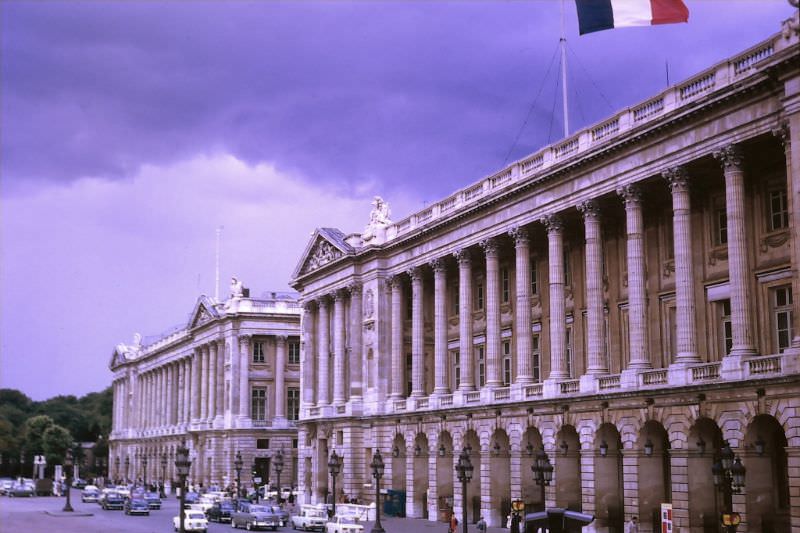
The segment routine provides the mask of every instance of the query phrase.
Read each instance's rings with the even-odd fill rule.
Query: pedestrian
[[[626,532],[629,533],[639,533],[638,517],[637,516],[633,516],[627,526]]]
[[[456,517],[454,511],[451,515],[449,524],[449,528],[448,532],[451,533],[456,533],[457,531],[458,524],[458,520]]]
[[[477,528],[480,533],[485,533],[487,529],[487,525],[485,520],[483,516],[482,515],[476,525]]]

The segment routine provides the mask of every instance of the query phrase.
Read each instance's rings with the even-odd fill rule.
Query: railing
[[[490,178],[490,187],[495,188],[503,185],[510,181],[512,177],[512,170],[508,169],[503,172],[495,176]]]
[[[252,419],[252,426],[255,427],[266,427],[269,425],[267,420],[259,419]]]
[[[447,394],[439,397],[439,402],[440,406],[445,407],[452,406],[453,404],[453,395],[451,394]]]
[[[469,201],[482,195],[483,191],[483,184],[481,183],[474,186],[464,191],[463,195],[464,201]]]
[[[480,399],[481,394],[480,391],[474,391],[470,392],[465,392],[464,397],[465,403],[473,403],[480,402],[481,397]]]
[[[539,154],[522,162],[521,165],[521,170],[523,174],[527,174],[536,170],[542,167],[544,163],[544,158],[543,154]]]
[[[395,411],[405,411],[406,409],[407,403],[406,405],[406,400],[395,400],[393,404],[394,410]]]
[[[668,373],[667,369],[657,369],[653,370],[645,371],[641,373],[642,381],[642,385],[653,385],[668,384]]]
[[[524,394],[525,398],[538,397],[543,396],[543,384],[538,382],[537,384],[529,385],[524,387]]]
[[[506,400],[510,399],[510,388],[505,387],[503,388],[498,388],[494,390],[494,400],[497,401],[502,400]]]
[[[335,408],[336,414],[345,414],[346,412],[346,406],[344,405],[337,405]]]
[[[319,407],[313,407],[308,409],[309,416],[311,417],[315,417],[320,415],[321,413],[321,408]]]
[[[776,373],[782,372],[782,355],[774,355],[772,356],[766,356],[754,358],[747,361],[749,374],[754,375]]]
[[[621,385],[620,379],[620,375],[613,375],[609,376],[603,376],[598,379],[598,386],[600,390],[603,390],[619,388]]]
[[[772,43],[770,43],[765,46],[758,48],[752,52],[738,59],[733,62],[734,70],[735,75],[740,75],[751,69],[754,65],[770,56],[774,54],[774,47]]]
[[[719,362],[715,362],[691,367],[692,381],[702,381],[719,379],[720,373],[720,368],[721,364]]]
[[[664,97],[660,97],[639,106],[633,110],[633,118],[635,122],[637,122],[653,116],[662,112],[664,108]]]
[[[429,207],[428,209],[424,210],[416,215],[417,224],[421,224],[433,218],[433,208]]]
[[[554,153],[557,158],[562,158],[572,154],[578,151],[579,145],[579,139],[576,137],[562,144],[558,145],[554,148]]]
[[[619,130],[619,117],[618,117],[593,129],[592,130],[592,141],[595,142],[603,139],[618,132]]]
[[[580,380],[570,380],[559,383],[561,393],[563,394],[579,392],[580,386]]]
[[[428,409],[429,407],[429,399],[427,398],[420,398],[422,399],[417,399],[415,405],[416,409]]]
[[[716,74],[715,72],[711,72],[688,83],[680,87],[679,92],[681,100],[685,100],[703,92],[713,89],[715,85]]]

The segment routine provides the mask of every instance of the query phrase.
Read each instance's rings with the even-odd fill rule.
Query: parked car
[[[295,515],[291,517],[292,529],[305,531],[314,530],[324,531],[327,520],[327,515],[325,511],[321,509],[304,506],[299,515]]]
[[[363,532],[363,525],[359,524],[357,518],[353,516],[343,515],[337,515],[326,524],[326,533],[346,533]]]
[[[160,510],[161,508],[162,502],[158,493],[156,492],[146,492],[143,496],[144,500],[147,502],[150,509]]]
[[[248,530],[267,528],[274,530],[279,526],[280,520],[278,516],[271,512],[270,507],[244,502],[240,502],[239,510],[234,512],[231,519],[231,527],[236,528],[243,526]]]
[[[198,502],[199,494],[195,492],[186,492],[184,499],[184,508],[186,509],[190,508],[189,506]]]
[[[270,510],[274,514],[279,517],[279,525],[282,527],[288,524],[289,520],[289,513],[276,505],[266,505]]]
[[[81,495],[81,501],[84,503],[97,503],[100,497],[100,491],[97,487],[92,485],[88,485],[82,490]]]
[[[213,497],[205,495],[200,495],[196,503],[204,513],[214,505],[215,501]]]
[[[196,531],[207,532],[208,528],[208,522],[205,516],[201,511],[191,510],[183,511],[184,515],[184,531]],[[179,531],[180,525],[180,516],[174,516],[173,521],[174,531]]]
[[[234,504],[230,501],[221,501],[213,504],[213,506],[206,511],[206,515],[209,522],[230,522],[232,514],[235,510]]]
[[[77,489],[82,489],[86,487],[88,483],[87,481],[81,478],[76,478],[72,480],[71,486]]]
[[[30,497],[34,496],[35,488],[33,484],[25,482],[26,483],[16,483],[10,488],[8,492],[8,496],[13,497]]]
[[[2,478],[0,481],[0,495],[6,495],[11,488],[15,484],[15,480],[10,478]]]
[[[129,498],[125,500],[123,509],[126,515],[137,514],[150,515],[150,509],[148,503],[145,499],[141,498]]]
[[[123,495],[117,492],[108,492],[102,501],[101,505],[104,510],[121,510],[124,508],[125,498]]]

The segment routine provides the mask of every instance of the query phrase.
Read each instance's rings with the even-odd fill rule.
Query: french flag
[[[580,35],[584,34],[614,28],[630,26],[644,26],[673,23],[688,22],[689,12],[682,0],[575,0],[578,14]]]

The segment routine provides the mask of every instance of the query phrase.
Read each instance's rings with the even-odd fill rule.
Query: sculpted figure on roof
[[[142,337],[140,333],[135,333],[133,337],[133,345],[126,345],[125,343],[121,343],[117,345],[117,352],[123,355],[126,360],[132,360],[137,358],[141,354],[142,348]]]
[[[383,200],[380,196],[375,196],[372,203],[373,207],[370,213],[370,220],[362,235],[362,240],[365,242],[377,237],[382,241],[385,234],[385,228],[393,222],[390,220],[391,211],[388,203]]]
[[[235,277],[232,277],[230,287],[230,299],[239,298],[243,298],[243,283]]]

